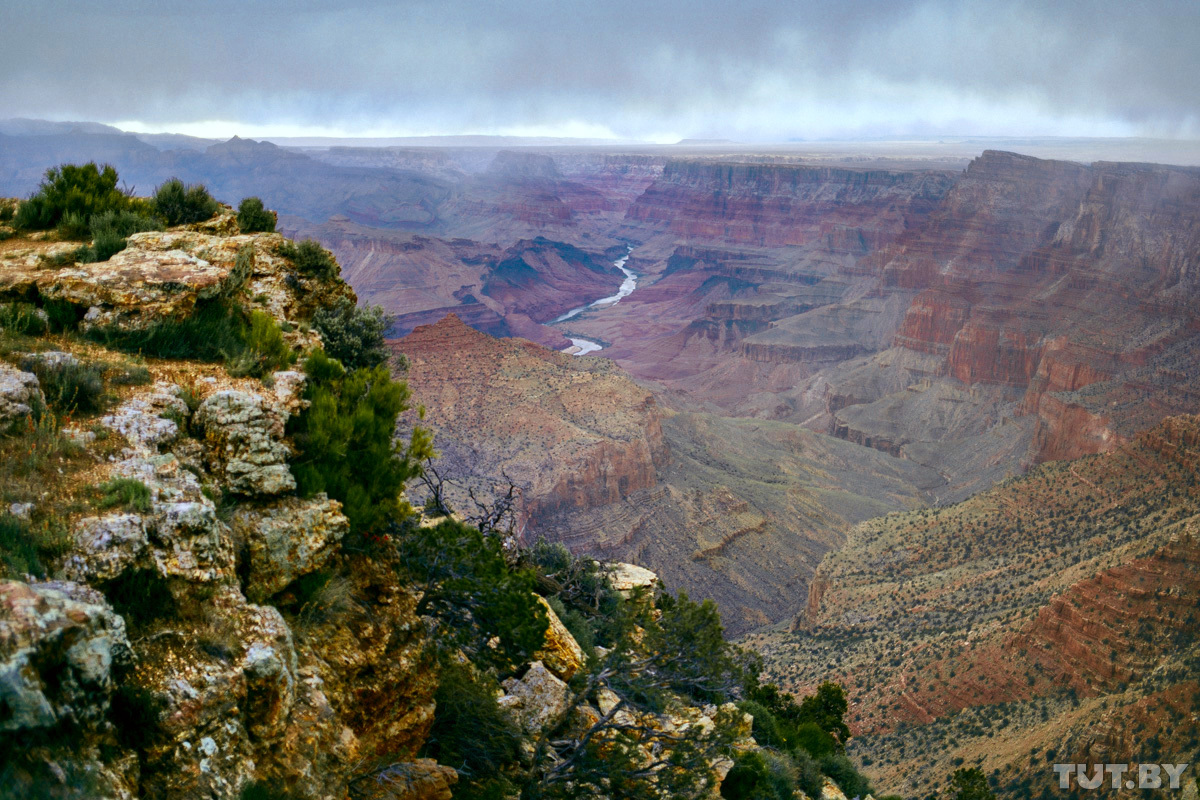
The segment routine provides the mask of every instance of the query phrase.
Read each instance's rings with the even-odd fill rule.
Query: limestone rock
[[[541,661],[550,671],[567,682],[585,665],[585,656],[580,646],[544,598],[536,596],[547,615],[549,623],[542,648],[534,655],[535,659]]]
[[[64,566],[65,575],[72,580],[91,582],[111,580],[133,566],[142,558],[149,545],[143,517],[137,514],[112,514],[100,517],[86,517],[76,524],[74,536],[76,547]]]
[[[101,419],[101,424],[123,435],[134,447],[149,451],[155,451],[161,446],[174,440],[181,433],[175,419],[186,419],[189,412],[187,405],[178,395],[178,387],[170,383],[160,382],[155,384],[147,391],[135,395],[121,404],[110,414]]]
[[[506,692],[499,700],[500,706],[510,711],[525,731],[533,736],[565,712],[570,692],[566,684],[558,678],[539,661],[535,661],[521,679],[510,678],[501,683]]]
[[[231,523],[235,534],[245,541],[249,556],[249,567],[246,592],[251,601],[259,602],[278,592],[294,580],[323,566],[348,530],[348,521],[341,511],[341,503],[322,494],[310,499],[288,498],[264,508],[243,508],[236,513]]]
[[[52,582],[31,585],[15,581],[0,582],[0,731],[11,732],[46,728],[68,718],[78,724],[99,722],[108,711],[112,665],[131,657],[123,619],[114,613],[100,593],[74,583]]]
[[[232,545],[227,526],[218,518],[215,505],[204,493],[197,477],[184,468],[173,453],[148,455],[135,455],[114,465],[112,476],[140,480],[148,489],[151,496],[151,513],[146,516],[145,523],[151,547],[150,553],[155,569],[165,577],[180,577],[199,582],[220,581],[232,574],[234,563]]]
[[[643,589],[651,591],[657,586],[658,580],[657,574],[645,568],[632,564],[617,562],[611,562],[605,565],[610,582],[614,589],[627,598],[631,597],[636,590]]]
[[[276,408],[259,395],[233,390],[222,390],[212,394],[201,404],[194,417],[193,423],[203,434],[207,448],[208,464],[213,473],[221,477],[225,486],[235,493],[247,495],[275,495],[293,491],[297,485],[286,463],[292,451],[283,440],[287,415]]]
[[[35,406],[44,404],[44,400],[37,377],[32,373],[19,370],[7,364],[0,363],[0,425],[6,424],[12,421],[29,415]]]
[[[455,769],[439,764],[433,759],[424,758],[409,762],[394,764],[358,782],[352,787],[351,796],[356,800],[452,800],[451,786],[457,783],[459,775]]]
[[[247,689],[246,725],[251,735],[260,740],[274,740],[283,734],[295,701],[297,662],[291,632],[278,610],[273,607],[254,607],[249,608],[251,624],[244,638],[248,642],[242,663]]]
[[[820,800],[848,800],[846,796],[836,784],[830,778],[825,778],[821,789]]]

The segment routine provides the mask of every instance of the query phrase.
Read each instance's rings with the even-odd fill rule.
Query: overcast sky
[[[900,135],[1140,135],[1200,138],[1200,1],[1184,0],[1037,3],[753,0],[446,0],[387,2],[368,0],[42,0],[0,3],[0,116],[108,122],[129,129],[210,135],[404,135],[484,133],[613,137],[671,142],[682,137],[761,141]]]

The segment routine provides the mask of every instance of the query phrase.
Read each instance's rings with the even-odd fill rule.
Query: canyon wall
[[[1155,758],[1186,760],[1200,686],[1194,655],[1200,621],[1194,601],[1200,565],[1199,417],[1173,417],[1102,455],[1044,465],[958,505],[872,520],[853,531],[845,548],[826,557],[810,585],[809,602],[788,633],[763,630],[745,642],[764,654],[770,675],[800,693],[825,678],[831,647],[841,654],[840,670],[849,690],[856,753],[872,759],[889,789],[919,794],[925,788],[911,766],[932,754],[949,774],[954,758],[981,756],[983,767],[1016,796],[1035,796],[1054,776],[1028,771],[1028,753],[1054,749],[1060,762],[1119,761],[1141,751],[1147,735],[1155,735]]]

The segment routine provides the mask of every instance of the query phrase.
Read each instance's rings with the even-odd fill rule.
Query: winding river
[[[628,252],[621,258],[613,262],[614,266],[621,270],[625,278],[615,294],[592,302],[569,311],[553,320],[550,324],[560,323],[571,319],[588,310],[606,308],[617,304],[624,298],[630,295],[637,287],[637,274],[625,267],[632,251],[631,246]],[[581,356],[596,352],[602,349],[602,345],[589,339],[572,337],[567,337],[577,349],[574,355]]]

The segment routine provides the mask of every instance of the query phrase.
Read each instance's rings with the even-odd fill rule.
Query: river
[[[575,317],[587,310],[605,308],[615,305],[634,291],[637,286],[637,274],[625,267],[632,251],[631,246],[629,250],[623,257],[613,262],[614,266],[621,270],[625,278],[615,294],[592,302],[569,311],[553,320],[550,324],[554,324],[566,321]],[[567,337],[577,349],[574,355],[579,356],[586,355],[600,350],[604,347],[599,343],[586,338]]]

